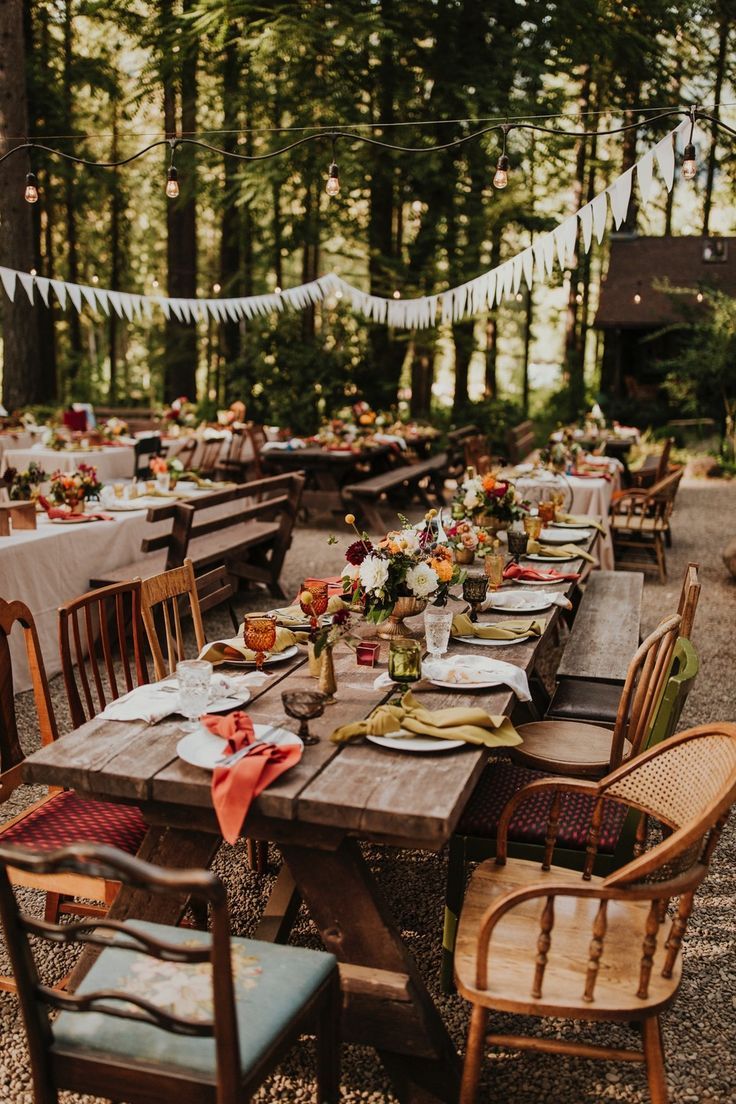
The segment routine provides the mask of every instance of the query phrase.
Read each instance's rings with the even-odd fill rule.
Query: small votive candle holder
[[[529,540],[529,533],[522,531],[509,530],[507,534],[508,550],[516,563],[518,563],[520,557],[526,553]]]
[[[380,643],[376,642],[365,641],[357,644],[356,649],[356,664],[371,667],[375,667],[379,657],[380,651]]]
[[[472,621],[477,621],[478,609],[487,596],[488,580],[486,574],[469,574],[465,579],[463,583],[463,598],[471,607],[471,612],[470,616]]]

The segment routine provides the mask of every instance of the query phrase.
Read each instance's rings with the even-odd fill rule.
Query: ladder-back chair
[[[73,726],[78,727],[102,711],[110,701],[149,681],[144,648],[144,632],[141,614],[141,581],[133,580],[93,590],[59,607],[59,629],[62,670]]]
[[[186,613],[191,618],[198,654],[206,643],[202,618],[202,614],[192,560],[187,557],[182,567],[178,567],[141,581],[141,614],[152,655],[156,679],[162,679],[175,672],[177,663],[186,658],[184,640],[182,601],[189,607]],[[163,645],[156,625],[157,616],[161,622]]]
[[[317,1033],[317,1096],[322,1104],[337,1104],[339,1096],[339,1042],[340,990],[336,959],[331,954],[230,936],[226,891],[215,874],[198,870],[171,871],[131,858],[111,848],[69,847],[44,855],[16,854],[0,845],[0,912],[15,973],[28,1042],[35,1104],[57,1104],[60,1089],[138,1104],[175,1100],[184,1104],[244,1104],[304,1032]],[[31,876],[104,876],[145,891],[149,896],[185,894],[211,910],[212,932],[200,932],[140,921],[101,920],[58,925],[43,924],[19,910],[6,871],[14,862]],[[90,945],[104,948],[73,995],[49,988],[41,981],[30,936],[53,943]],[[60,1013],[52,1022],[48,1009]]]
[[[684,470],[680,468],[672,472],[648,490],[628,490],[621,493],[611,504],[609,520],[617,568],[657,572],[662,583],[667,581],[665,545],[669,542],[670,523],[677,492]]]
[[[143,839],[147,828],[138,808],[79,798],[74,791],[54,789],[0,825],[0,843],[4,846],[18,846],[46,850],[62,844],[77,842],[110,843],[135,855]],[[25,756],[18,737],[9,636],[17,628],[23,631],[42,747],[57,739],[58,732],[36,628],[31,611],[22,602],[8,602],[0,598],[0,801],[6,802],[22,782],[21,771]],[[106,909],[71,899],[82,898],[111,904],[119,888],[118,883],[93,876],[64,875],[40,878],[26,872],[10,870],[11,879],[17,884],[25,885],[45,892],[45,917],[52,921],[61,912],[98,916]],[[14,989],[13,979],[0,978],[0,989]]]
[[[648,455],[641,468],[632,474],[632,482],[635,487],[642,488],[649,488],[662,481],[667,475],[669,471],[669,459],[674,443],[674,438],[666,438],[660,452]]]
[[[497,859],[480,864],[472,877],[459,923],[454,975],[460,995],[473,1004],[459,1104],[474,1104],[486,1045],[608,1060],[645,1062],[652,1104],[668,1104],[660,1014],[675,1001],[682,975],[681,947],[697,890],[705,876],[720,833],[736,796],[736,725],[723,722],[700,726],[669,739],[595,783],[553,778],[536,782],[516,794],[506,806],[499,822]],[[489,1010],[533,1017],[641,1024],[644,1052],[566,1039],[520,1034],[487,1034]],[[603,804],[607,800],[622,804],[662,824],[664,839],[604,879],[592,877]],[[586,864],[582,876],[553,864],[560,798],[563,793],[586,793],[592,800]],[[553,794],[543,864],[507,858],[507,828],[520,803],[543,791]]]
[[[544,720],[520,726],[519,731],[524,743],[510,750],[511,759],[532,769],[578,777],[600,777],[619,766],[623,760],[639,754],[650,727],[666,681],[679,632],[681,617],[676,614],[664,620],[642,643],[631,660],[619,702],[613,731],[601,725],[571,720]]]

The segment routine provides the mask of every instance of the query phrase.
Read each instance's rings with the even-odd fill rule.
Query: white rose
[[[359,568],[359,578],[363,588],[367,591],[377,591],[382,589],[387,580],[389,572],[388,562],[374,555],[370,555],[365,558]]]
[[[420,546],[420,533],[413,529],[406,529],[401,531],[399,540],[403,545],[406,552],[412,553],[417,551]]]
[[[420,563],[407,570],[406,581],[408,587],[417,598],[427,598],[437,590],[439,583],[439,578],[435,570],[426,563]]]
[[[463,500],[463,506],[467,509],[471,510],[478,506],[480,502],[477,492],[472,488],[465,493]]]

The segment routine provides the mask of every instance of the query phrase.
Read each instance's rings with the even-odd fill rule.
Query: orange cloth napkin
[[[505,579],[516,579],[545,582],[570,581],[579,579],[579,573],[567,572],[559,572],[554,569],[543,571],[528,567],[523,567],[511,561],[505,568],[503,574]]]
[[[257,750],[244,756],[231,766],[226,763],[216,766],[213,772],[211,787],[212,799],[223,838],[232,845],[236,842],[252,801],[281,774],[299,761],[303,748],[298,745],[282,746],[258,741]],[[233,754],[255,742],[253,723],[248,715],[240,710],[226,715],[203,715],[200,720],[210,732],[225,739],[227,744],[223,754]]]

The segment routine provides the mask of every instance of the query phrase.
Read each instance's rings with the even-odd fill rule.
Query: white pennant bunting
[[[607,214],[607,196],[605,191],[598,195],[591,201],[591,205],[593,217],[593,225],[596,238],[600,245],[605,231]]]
[[[674,169],[675,165],[673,135],[670,133],[657,144],[654,149],[654,155],[668,191],[672,188],[674,176]]]
[[[6,293],[11,301],[14,303],[16,282],[16,274],[15,270],[9,269],[4,267],[0,267],[0,279]]]
[[[123,319],[123,310],[121,297],[121,293],[117,291],[107,290],[107,296],[108,302],[111,304],[115,312],[119,318]]]
[[[36,286],[46,307],[49,307],[49,302],[50,282],[48,278],[40,276],[36,276],[35,279]]]
[[[34,300],[33,290],[34,286],[34,277],[29,274],[19,272],[17,275],[19,280],[25,291],[30,303],[33,304]]]
[[[81,289],[78,285],[67,282],[65,282],[65,286],[70,299],[77,312],[81,311],[82,305],[82,294]]]
[[[50,284],[55,293],[58,300],[63,310],[66,308],[67,300],[66,286],[63,281],[51,279]]]
[[[84,298],[88,304],[93,310],[97,310],[97,301],[95,297],[95,293],[92,287],[85,285],[81,285],[81,291]]]
[[[106,290],[95,288],[95,296],[104,313],[109,317],[110,315],[110,311],[109,294]]]
[[[578,215],[582,229],[584,249],[585,253],[589,252],[592,241],[593,219],[592,203],[587,203],[578,211]]]
[[[654,179],[653,173],[654,155],[650,150],[636,165],[637,182],[640,195],[644,203],[648,202],[651,196]]]
[[[162,311],[167,321],[170,317],[171,313],[171,304],[169,300],[163,297],[158,297],[155,301],[159,307]]]
[[[619,176],[607,190],[608,192],[615,226],[617,230],[626,217],[631,193],[633,174],[633,166]]]
[[[524,275],[528,289],[531,291],[533,285],[534,273],[534,254],[531,246],[521,254],[522,264]]]

